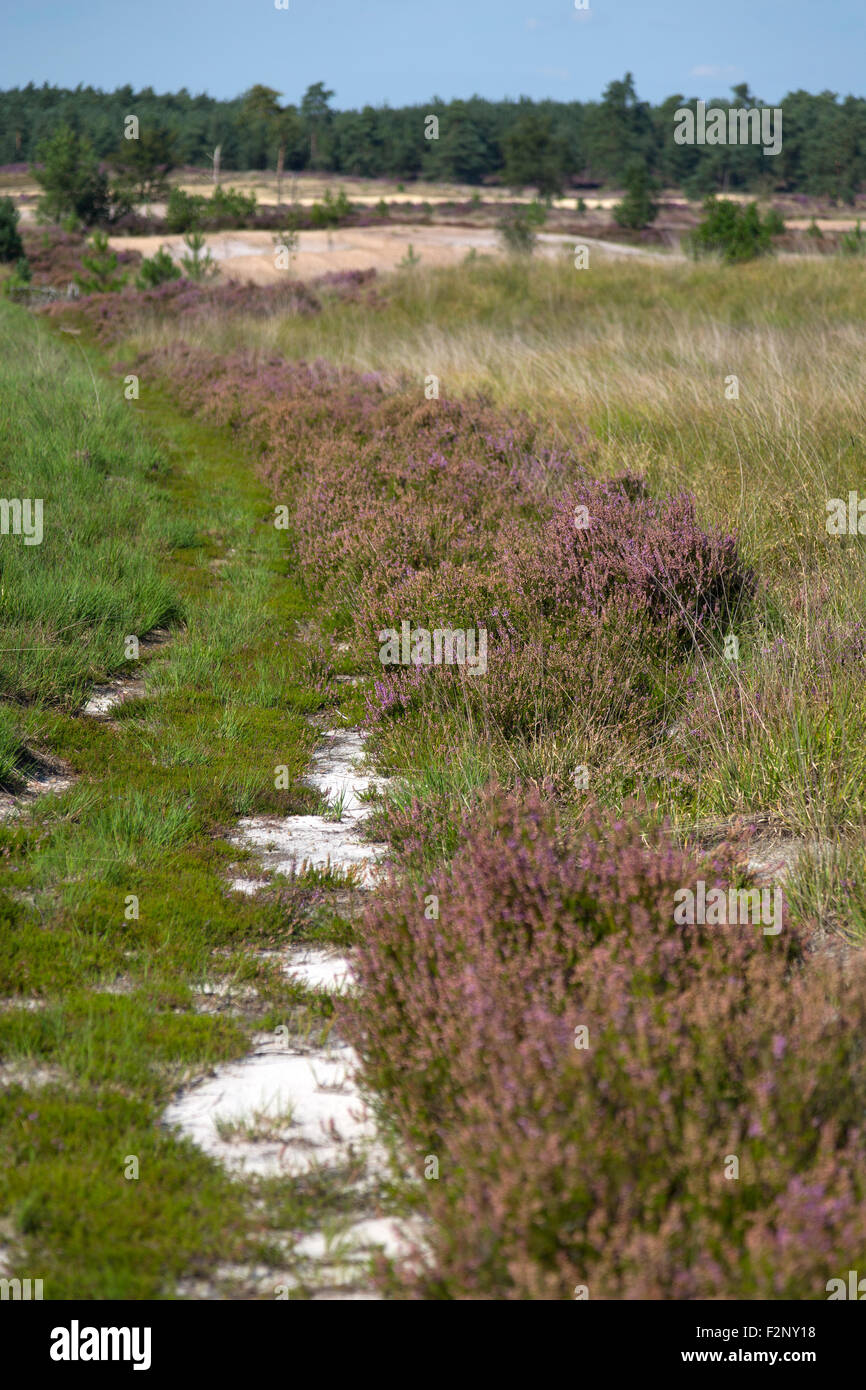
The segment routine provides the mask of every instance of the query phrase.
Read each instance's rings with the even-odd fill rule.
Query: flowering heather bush
[[[693,497],[683,493],[657,501],[648,496],[643,480],[630,474],[604,481],[587,480],[559,501],[540,538],[514,537],[504,565],[517,592],[531,594],[546,615],[575,610],[598,616],[612,601],[646,617],[662,631],[666,630],[687,647],[711,626],[729,625],[741,601],[753,594],[755,580],[739,558],[736,537],[705,529],[697,522]],[[579,507],[585,509],[586,526],[575,526]]]
[[[87,318],[102,341],[116,340],[130,330],[143,313],[150,313],[159,318],[194,323],[216,316],[248,315],[263,317],[278,315],[308,315],[320,312],[321,304],[313,289],[304,282],[293,280],[277,286],[261,286],[233,281],[211,284],[181,278],[168,281],[152,289],[109,296],[93,295],[76,307],[76,312]],[[68,307],[58,303],[46,311],[54,316],[69,312]]]
[[[331,294],[343,302],[359,303],[363,302],[367,308],[374,309],[384,302],[373,286],[379,275],[375,268],[371,267],[366,269],[355,269],[327,272],[309,282],[316,290],[326,294]]]
[[[653,658],[652,633],[641,629],[641,620],[610,603],[596,615],[575,614],[565,625],[538,612],[531,595],[515,592],[495,564],[456,566],[445,560],[437,569],[412,572],[381,595],[376,578],[362,588],[356,616],[355,660],[378,675],[366,706],[368,725],[374,729],[407,711],[427,711],[430,723],[467,711],[505,738],[528,737],[567,726],[582,727],[589,736],[612,724],[623,738],[654,720],[674,685],[672,674]],[[487,675],[471,675],[458,666],[431,668],[380,667],[377,644],[369,640],[385,628],[397,628],[408,614],[415,627],[487,630]]]
[[[81,257],[88,251],[86,236],[82,233],[67,233],[54,225],[42,228],[22,227],[22,238],[35,285],[65,288],[78,275],[85,273],[85,267]],[[143,257],[137,252],[132,250],[117,252],[118,266],[127,269],[138,268]]]
[[[216,423],[229,423],[252,437],[277,501],[290,505],[294,561],[351,633],[357,668],[378,679],[367,710],[371,726],[409,715],[437,719],[465,709],[504,738],[530,738],[565,725],[588,734],[616,725],[625,734],[651,728],[676,698],[694,639],[731,615],[752,592],[753,579],[739,558],[736,540],[699,526],[690,497],[652,500],[638,477],[594,482],[587,472],[594,444],[582,434],[564,451],[521,416],[506,417],[483,401],[419,400],[418,391],[323,363],[294,363],[242,354],[226,359],[177,350],[171,363],[172,383],[188,404]],[[474,679],[458,668],[410,671],[379,666],[379,632],[405,620],[429,628],[487,628],[490,646],[487,675]],[[586,505],[590,525],[582,532],[574,527],[575,506]]]
[[[242,427],[256,439],[276,498],[292,506],[299,560],[311,581],[354,608],[362,580],[385,589],[410,572],[472,557],[490,559],[496,529],[514,515],[532,516],[549,509],[552,496],[583,469],[577,450],[589,454],[589,442],[580,438],[571,454],[554,453],[525,419],[507,419],[484,402],[419,401],[417,391],[395,389],[378,376],[336,369],[323,362],[295,363],[243,355],[227,359],[187,353],[171,360],[171,376],[186,401],[216,422]]]
[[[866,980],[845,982],[829,964],[800,969],[801,941],[789,921],[778,937],[764,937],[757,927],[676,927],[672,907],[677,888],[722,881],[729,868],[723,853],[713,865],[698,865],[636,819],[617,822],[593,810],[573,832],[535,795],[507,798],[500,793],[465,831],[453,863],[422,884],[393,883],[368,907],[357,965],[361,994],[341,1006],[369,1084],[385,1096],[420,1176],[427,1154],[439,1159],[439,1179],[421,1184],[432,1217],[432,1255],[425,1268],[405,1271],[419,1297],[571,1298],[579,1284],[594,1298],[824,1298],[826,1280],[866,1259],[866,1181],[862,1164],[866,1069]],[[576,1048],[576,1028],[588,1027],[588,1048]],[[739,1178],[724,1177],[732,1154],[739,1159]],[[438,898],[438,919],[424,915],[432,893]]]

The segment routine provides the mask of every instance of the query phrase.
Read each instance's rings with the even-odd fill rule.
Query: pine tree
[[[627,166],[625,180],[626,194],[622,202],[616,205],[613,210],[613,217],[619,226],[633,230],[639,230],[649,225],[657,217],[658,207],[652,200],[651,193],[652,185],[646,165],[642,160],[635,159]]]
[[[23,257],[24,253],[23,245],[18,230],[19,214],[11,198],[5,197],[0,200],[0,262],[9,262],[16,261]]]
[[[101,170],[90,142],[65,124],[60,126],[53,136],[39,145],[37,156],[44,166],[34,174],[44,191],[39,203],[39,210],[42,215],[56,221],[71,217],[89,226],[107,219],[109,210],[108,179]]]
[[[210,251],[206,249],[204,237],[200,231],[191,231],[183,238],[190,254],[183,257],[181,263],[188,278],[199,283],[208,277],[216,274],[218,268],[213,260]]]
[[[117,291],[125,284],[127,277],[125,273],[118,273],[118,256],[109,248],[107,234],[103,231],[97,230],[93,234],[89,243],[89,251],[82,254],[81,261],[90,276],[74,275],[75,282],[85,294]]]

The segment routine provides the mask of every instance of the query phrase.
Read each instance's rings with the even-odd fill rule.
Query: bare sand
[[[298,234],[298,251],[291,260],[290,273],[308,281],[328,272],[372,268],[382,272],[394,271],[407,256],[410,246],[421,265],[437,267],[456,265],[472,250],[479,256],[498,256],[503,253],[495,229],[436,225],[404,225],[389,227],[339,228],[332,231],[303,231]],[[224,278],[264,285],[277,283],[287,270],[276,265],[275,232],[243,230],[205,234],[206,245]],[[567,255],[579,240],[605,254],[671,258],[664,253],[562,234],[540,233],[538,253],[551,257]],[[113,236],[108,241],[114,250],[136,250],[148,258],[164,245],[177,263],[187,253],[181,235]]]

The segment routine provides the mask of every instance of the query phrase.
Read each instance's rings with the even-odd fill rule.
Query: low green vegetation
[[[280,1182],[264,1185],[256,1209],[218,1167],[159,1128],[160,1111],[181,1080],[246,1051],[254,1028],[317,1025],[331,1006],[304,1004],[302,992],[255,952],[303,932],[346,937],[345,921],[310,917],[302,882],[253,903],[227,890],[230,864],[240,856],[221,837],[242,813],[309,807],[313,792],[275,789],[274,766],[287,766],[293,779],[305,770],[315,736],[307,718],[323,703],[319,668],[297,630],[310,602],[292,581],[264,489],[224,436],[179,417],[145,377],[139,402],[125,400],[123,383],[77,342],[63,340],[20,308],[1,303],[0,396],[8,494],[43,500],[42,542],[30,546],[12,532],[1,537],[0,781],[14,792],[23,769],[47,757],[73,780],[64,794],[46,795],[0,825],[0,1193],[8,1264],[45,1280],[45,1298],[172,1298],[181,1276],[211,1278],[218,1263],[266,1255],[273,1213],[291,1211],[291,1230],[304,1229],[313,1220],[306,1190]],[[147,698],[128,701],[106,722],[80,713],[91,683],[121,673],[145,676]],[[207,983],[256,989],[255,1005],[205,1012],[198,991]],[[316,1221],[333,1198],[316,1183]],[[141,639],[139,660],[130,657],[129,635]],[[138,1159],[138,1178],[127,1176],[130,1156]],[[143,640],[156,629],[164,630],[159,645]]]

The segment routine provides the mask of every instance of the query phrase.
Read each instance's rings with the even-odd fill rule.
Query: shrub
[[[370,556],[367,578],[359,579],[352,607],[357,641],[356,662],[378,676],[365,710],[372,729],[409,714],[426,719],[434,744],[436,723],[464,711],[508,739],[535,739],[544,732],[575,730],[584,742],[617,730],[624,746],[667,719],[685,685],[689,657],[695,643],[721,638],[742,603],[751,596],[755,580],[740,558],[735,538],[700,527],[688,494],[654,502],[639,479],[630,476],[601,483],[585,480],[557,501],[547,520],[514,522],[521,494],[515,491],[516,467],[512,463],[512,478],[499,484],[503,514],[494,555],[463,539],[478,530],[477,509],[418,504],[417,496],[392,502],[376,529],[376,547],[389,556],[388,566]],[[486,629],[487,669],[483,679],[456,668],[375,667],[373,638],[386,628],[399,630],[402,619],[424,628]],[[579,505],[590,514],[585,530],[574,526]],[[346,552],[360,558],[357,544],[343,533]],[[448,496],[448,469],[442,466],[440,491]]]
[[[9,298],[23,298],[29,289],[32,279],[31,267],[26,257],[22,256],[16,262],[13,273],[2,282],[3,293]]]
[[[504,568],[515,591],[531,599],[547,617],[582,612],[598,620],[612,604],[640,620],[645,617],[662,638],[669,635],[683,650],[722,625],[728,626],[740,603],[753,593],[755,578],[741,560],[735,536],[700,527],[691,495],[684,493],[654,501],[639,476],[628,474],[607,481],[584,481],[557,503],[540,536],[507,537]]]
[[[310,211],[311,222],[314,228],[336,227],[352,213],[352,207],[342,187],[335,198],[330,189],[326,189],[322,203],[314,203]],[[383,207],[388,208],[381,199],[376,211]]]
[[[166,207],[166,226],[169,231],[175,233],[184,233],[199,227],[204,217],[204,211],[207,200],[202,195],[191,195],[176,187],[171,189]]]
[[[184,320],[190,322],[213,318],[214,314],[259,317],[316,314],[322,307],[314,291],[305,283],[293,279],[276,285],[243,284],[230,280],[220,284],[205,282],[197,283],[185,278],[163,282],[153,289],[145,289],[140,296],[117,300],[110,305],[99,301],[83,301],[77,311],[88,319],[103,342],[118,341],[139,321],[142,310],[149,310],[161,320]],[[45,309],[49,315],[64,314],[63,303]]]
[[[537,199],[533,199],[525,208],[525,217],[530,226],[535,227],[541,227],[546,223],[548,216],[548,210],[543,203]]]
[[[292,498],[294,552],[306,578],[342,616],[353,638],[356,666],[377,680],[366,711],[370,725],[382,728],[400,718],[447,720],[466,708],[508,739],[531,739],[544,730],[636,736],[653,730],[678,697],[696,642],[707,642],[729,623],[754,586],[734,538],[699,526],[690,496],[656,502],[636,477],[593,483],[583,469],[592,445],[577,437],[572,451],[554,452],[523,418],[503,416],[481,402],[415,402],[401,392],[385,395],[378,380],[324,366],[244,359],[222,364],[204,356],[178,364],[177,380],[189,390],[188,402],[211,417],[250,429],[279,497]],[[378,633],[405,620],[429,628],[487,628],[489,673],[480,681],[457,668],[381,668]],[[577,505],[586,507],[589,524],[584,532],[574,528]]]
[[[298,252],[299,242],[299,233],[287,218],[287,226],[275,235],[273,239],[275,250],[285,256],[286,265],[282,266],[278,259],[277,264],[282,268],[289,269],[292,261]]]
[[[855,229],[844,232],[840,238],[839,247],[841,254],[850,256],[866,254],[866,235],[861,229],[861,224],[858,219]]]
[[[136,279],[136,287],[141,290],[153,289],[162,284],[180,278],[181,270],[174,262],[166,247],[160,247],[153,257],[143,261],[140,272]]]
[[[370,1085],[386,1098],[412,1165],[420,1175],[428,1154],[439,1157],[441,1180],[420,1184],[430,1215],[430,1253],[403,1272],[419,1297],[571,1299],[576,1285],[587,1285],[592,1299],[820,1298],[827,1279],[866,1257],[866,1187],[861,1160],[866,1083],[864,979],[846,982],[838,965],[800,967],[803,942],[788,920],[778,936],[763,936],[760,927],[676,926],[672,909],[677,889],[728,882],[729,854],[703,864],[674,848],[663,830],[649,830],[640,816],[617,821],[591,808],[574,831],[536,793],[505,797],[499,791],[465,828],[453,862],[420,883],[394,880],[367,908],[357,960],[359,995],[339,1005]],[[731,1154],[740,1164],[736,1183],[725,1176]]]
[[[533,221],[523,208],[512,208],[497,224],[501,239],[506,250],[513,255],[532,255],[537,241]]]
[[[652,182],[646,165],[643,160],[632,160],[627,167],[625,175],[626,194],[622,202],[616,205],[613,210],[613,216],[618,225],[627,229],[640,230],[655,220],[659,208],[652,200]]]
[[[712,196],[704,201],[704,216],[699,226],[685,237],[686,245],[695,258],[709,254],[720,254],[723,260],[730,263],[747,261],[771,252],[771,231],[766,220],[762,221],[757,205],[752,203],[745,207],[729,200],[720,200]]]
[[[88,252],[87,239],[80,233],[67,233],[54,225],[37,231],[29,227],[22,228],[22,238],[35,283],[41,286],[66,290],[76,274],[86,274],[82,256]],[[121,250],[116,253],[118,265],[126,272],[137,273],[142,258],[137,251]]]
[[[5,197],[0,200],[0,262],[6,263],[20,260],[24,254],[24,249],[18,229],[20,215],[11,198]]]
[[[786,229],[782,214],[776,209],[771,207],[764,216],[764,225],[768,232],[771,236],[782,235],[785,233]]]
[[[255,192],[247,194],[233,188],[225,189],[218,185],[210,200],[204,200],[203,219],[209,226],[232,227],[241,227],[254,216],[257,202]]]
[[[415,253],[412,243],[409,244],[407,252],[397,265],[401,269],[412,270],[420,263],[422,258]]]
[[[674,675],[659,661],[653,671],[652,644],[637,622],[612,606],[596,620],[571,614],[566,621],[545,618],[503,582],[500,575],[475,566],[456,567],[447,562],[434,571],[424,570],[404,579],[377,600],[362,596],[357,612],[357,665],[370,664],[378,648],[377,635],[388,627],[399,631],[402,618],[426,629],[486,630],[486,672],[475,675],[456,665],[433,667],[382,667],[366,702],[367,726],[383,732],[390,721],[410,716],[421,741],[436,746],[449,738],[445,730],[468,718],[480,727],[495,730],[500,739],[532,741],[544,733],[573,731],[596,746],[608,730],[616,731],[622,749],[657,719],[673,698]]]

